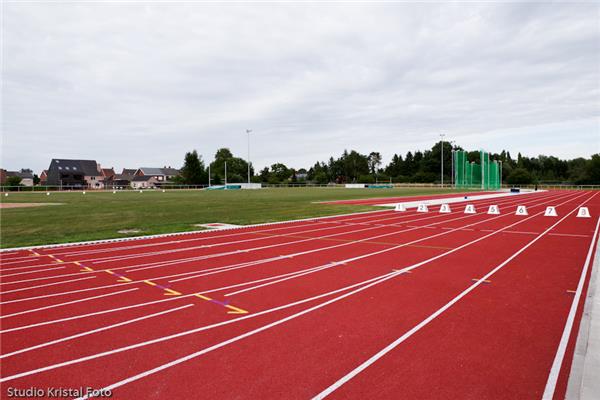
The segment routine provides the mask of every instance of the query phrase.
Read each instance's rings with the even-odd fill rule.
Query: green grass
[[[53,193],[48,197],[43,193],[10,193],[8,197],[1,196],[1,202],[63,203],[59,205],[25,208],[0,209],[0,248],[12,247],[81,241],[163,233],[197,230],[194,224],[217,222],[245,225],[371,210],[376,208],[370,206],[315,204],[317,201],[414,195],[448,192],[452,190],[399,188],[395,189],[293,188],[274,188],[259,190],[204,191],[130,192],[88,192],[85,196],[79,192]],[[139,229],[140,233],[124,234],[116,232],[123,229]]]

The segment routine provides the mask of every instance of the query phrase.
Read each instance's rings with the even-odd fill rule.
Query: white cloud
[[[429,148],[442,131],[465,147],[501,149],[532,155],[548,153],[563,157],[587,156],[599,151],[600,131],[597,118],[600,101],[600,29],[598,4],[525,3],[391,4],[216,4],[12,3],[3,5],[3,168],[46,168],[51,157],[94,158],[106,166],[180,165],[185,151],[195,148],[208,159],[218,147],[228,147],[244,158],[246,153],[245,128],[252,128],[252,159],[257,168],[278,161],[297,167],[308,166],[351,147],[362,152],[381,151],[388,160],[394,152]]]

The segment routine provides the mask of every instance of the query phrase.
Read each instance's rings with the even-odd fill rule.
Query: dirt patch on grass
[[[37,207],[43,206],[60,205],[64,203],[0,203],[0,209],[16,208],[20,208]]]

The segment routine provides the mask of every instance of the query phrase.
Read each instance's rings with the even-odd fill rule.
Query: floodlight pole
[[[444,180],[444,166],[443,147],[445,134],[440,134],[441,140],[441,187],[443,190]]]
[[[228,162],[224,161],[224,172],[225,178],[224,176],[225,182],[225,189],[227,189],[227,163]]]
[[[246,129],[246,132],[248,136],[247,145],[248,155],[247,159],[248,169],[248,185],[250,182],[250,133],[253,131],[250,129]]]
[[[210,164],[209,162],[208,169],[208,187],[211,187],[211,173]]]

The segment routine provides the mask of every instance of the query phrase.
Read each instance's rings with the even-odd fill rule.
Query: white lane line
[[[545,400],[552,400],[553,398],[563,361],[571,334],[575,318],[590,264],[592,256],[598,235],[598,231],[600,226],[600,218],[599,216],[595,229],[580,277],[576,291],[565,325],[558,348],[551,367],[545,388],[542,399]]]
[[[0,355],[0,359],[2,359],[34,350],[71,340],[78,338],[105,331],[155,317],[167,314],[193,306],[195,304],[191,303],[189,304],[155,313],[120,322],[80,333],[54,340],[4,354]]]
[[[249,230],[242,232],[230,233],[222,235],[212,236],[197,237],[189,239],[174,240],[163,242],[155,242],[137,245],[114,247],[105,247],[105,248],[76,251],[57,252],[51,253],[54,255],[66,255],[70,256],[100,252],[128,250],[136,248],[149,247],[166,244],[183,243],[193,241],[217,239],[218,238],[252,234],[258,232],[267,232],[307,227],[316,226],[316,224],[331,223],[328,219],[332,219],[336,217],[351,216],[356,215],[358,219],[370,218],[374,213],[391,213],[391,210],[374,210],[365,212],[340,215],[336,216],[316,217],[306,219],[291,221],[283,221],[271,225],[281,225],[274,228],[255,230]],[[244,226],[238,229],[249,228],[260,228],[268,225],[262,224]],[[211,231],[201,231],[196,233],[206,234]],[[280,226],[287,223],[291,224],[291,226]],[[298,224],[298,222],[308,222],[305,224]],[[370,214],[366,216],[363,214]]]
[[[486,237],[482,237],[442,254],[400,270],[373,278],[339,289],[309,298],[230,320],[202,327],[139,343],[76,359],[71,360],[6,377],[0,378],[0,382],[12,380],[50,370],[91,360],[125,351],[150,345],[221,326],[288,308],[350,289],[355,287],[359,288],[313,307],[257,329],[211,347],[200,351],[156,368],[137,375],[120,382],[114,385],[120,386],[124,384],[185,361],[207,352],[290,320],[335,302],[399,275],[455,252],[472,244],[482,240]],[[505,229],[513,225],[508,225]]]
[[[5,291],[0,292],[0,295],[4,295],[16,292],[40,288],[61,284],[75,282],[90,279],[98,277],[95,274],[94,276],[90,276],[86,277],[51,283],[29,287],[22,288]],[[1,302],[0,304],[4,304],[7,302]]]
[[[8,329],[0,330],[0,334],[2,334],[38,327],[52,324],[59,323],[100,315],[146,306],[166,302],[179,300],[185,298],[190,298],[196,294],[188,294],[169,298],[142,303],[133,304],[128,306],[124,306],[85,314],[81,314],[69,317],[35,323],[28,325],[24,325]]]
[[[224,295],[226,297],[250,291],[275,284],[284,281],[294,279],[298,277],[334,267],[344,262],[344,264],[363,259],[371,256],[380,254],[415,244],[416,243],[429,240],[434,238],[452,233],[456,231],[472,230],[474,229],[465,229],[465,227],[473,226],[496,219],[501,218],[511,214],[505,214],[470,224],[451,230],[446,230],[434,235],[418,239],[389,248],[351,258],[346,259],[332,265],[329,264],[322,266],[322,268],[312,270],[300,275],[288,277],[254,286],[246,288],[233,292],[228,293]],[[516,222],[504,228],[499,231],[497,230],[483,237],[484,238],[491,236],[504,231],[504,229],[514,226],[533,218],[542,213],[538,213],[529,217]],[[534,205],[531,208],[537,207],[541,205]],[[565,203],[567,202],[572,200],[567,200]]]
[[[53,270],[64,269],[67,267],[57,265],[56,267],[50,268],[46,268],[39,270],[22,272],[0,275],[0,279],[13,276],[29,274]],[[19,267],[19,269],[30,269],[33,267]],[[7,270],[3,270],[1,271],[5,271]]]
[[[10,268],[2,269],[2,272],[11,271],[15,271],[19,270],[28,269],[38,268],[41,266],[39,265],[30,265],[26,267],[22,267]],[[59,268],[49,268],[47,269],[48,271],[52,269],[62,269],[67,267],[61,266],[59,265],[61,264],[54,264]],[[7,276],[12,276],[10,275],[0,275],[0,278]],[[32,271],[32,273],[36,272],[40,272],[38,271]],[[42,270],[46,272],[46,269]]]
[[[310,250],[267,259],[261,260],[222,267],[218,267],[223,272],[255,265],[259,263],[266,263],[278,260],[287,257],[295,257],[312,253],[351,245],[376,239],[383,237],[395,235],[442,223],[446,223],[473,217],[475,215],[472,214],[463,216],[433,223],[427,225],[417,226],[407,229],[370,237],[362,239],[358,239],[353,241],[315,249]],[[178,279],[170,280],[169,283],[192,279],[207,275],[203,273],[197,275],[187,276]],[[486,221],[500,217],[495,217],[490,219],[484,220]],[[457,228],[447,228],[449,229],[458,230]],[[458,213],[451,213],[462,215],[462,212]],[[432,238],[436,236],[431,236],[427,238]],[[190,273],[185,273],[185,275],[190,275]],[[203,272],[208,270],[198,271],[199,272]],[[411,221],[416,221],[421,219],[413,220]],[[446,214],[447,217],[450,214]]]
[[[271,238],[282,237],[286,237],[289,235],[276,235],[256,237],[253,234],[253,237],[249,239],[213,244],[202,245],[187,247],[163,250],[151,252],[108,256],[98,258],[80,259],[78,261],[84,263],[99,264],[125,260],[135,258],[141,258],[158,255],[169,254],[221,246],[236,244],[261,240],[265,240]],[[300,234],[318,231],[336,229],[341,229],[344,227],[336,226],[325,227],[295,232],[292,234]],[[64,263],[71,264],[75,262],[75,261],[64,260]],[[54,263],[39,265],[42,266],[54,266]],[[126,268],[124,266],[119,268],[113,268],[114,270]],[[13,282],[3,283],[8,284]]]
[[[73,304],[92,300],[125,293],[137,290],[140,288],[132,288],[126,290],[114,292],[109,293],[91,297],[66,302],[42,307],[33,309],[29,309],[24,311],[18,312],[11,314],[1,315],[0,319],[12,317],[39,311],[58,307]]]
[[[409,270],[407,267],[403,270],[390,274],[386,277],[373,282],[347,293],[324,302],[302,311],[240,335],[214,345],[196,352],[143,372],[132,376],[107,386],[102,389],[103,391],[112,390],[143,378],[198,357],[215,350],[248,337],[279,325],[313,311],[321,308],[379,284]],[[484,278],[472,286],[473,288],[480,284]],[[86,399],[90,397],[84,396],[77,399]],[[315,399],[323,398],[319,394]]]
[[[193,250],[199,248],[213,247],[215,245],[202,245],[200,246],[195,246],[178,249],[165,250],[147,253],[138,253],[130,255],[112,256],[79,260],[82,262],[91,262],[92,264],[123,260],[127,259],[145,257],[150,255],[169,254],[180,251]],[[384,221],[384,220],[410,218],[418,214],[414,213],[397,215],[387,209],[386,212],[394,216],[386,218],[370,220],[369,222]],[[216,245],[220,245],[243,242],[253,240],[262,239],[264,238],[257,238],[253,239],[247,239],[242,241],[218,243]],[[332,227],[320,228],[307,231],[294,232],[293,234],[319,230],[339,228],[338,226]],[[563,193],[544,196],[538,196],[538,198],[553,197],[559,197],[565,195]],[[506,203],[515,203],[514,199],[510,198],[505,200]],[[372,215],[367,215],[359,218],[372,218]],[[437,214],[429,218],[443,217]],[[125,268],[124,266],[119,268],[112,268],[116,270]],[[314,224],[301,225],[311,227]],[[316,221],[314,223],[323,223],[324,221]],[[488,203],[487,202],[479,203],[479,205]],[[262,230],[256,232],[263,232],[268,230]],[[333,221],[325,221],[326,224]],[[220,237],[225,237],[228,235],[223,235]],[[45,265],[54,265],[52,264],[42,264]],[[228,256],[228,253],[222,253]],[[358,218],[351,218],[353,220]],[[505,202],[501,202],[502,205]],[[323,217],[324,219],[328,217]]]
[[[135,284],[141,282],[141,281],[134,281],[127,283],[114,284],[71,291],[57,293],[20,299],[0,302],[0,304],[7,304],[15,302],[19,302],[33,300],[37,299],[64,295],[88,291],[98,290],[131,284]],[[184,276],[200,272],[202,271],[192,271],[183,273],[151,278],[148,279],[161,279],[179,276]],[[573,194],[569,194],[565,195],[561,193],[560,195],[550,197],[561,197],[561,200],[565,198],[575,198],[582,196],[578,194],[577,197]],[[478,214],[474,214],[453,219],[450,221],[471,217]],[[545,200],[541,204],[545,204],[550,196],[545,196],[544,198],[536,200]],[[419,228],[411,228],[411,229],[394,233],[401,233]],[[342,246],[340,244],[335,246],[330,246],[329,248]],[[446,220],[438,222],[439,223],[448,222]],[[369,238],[371,240],[379,236]],[[501,216],[492,218],[493,219],[502,217]],[[492,219],[487,219],[483,221],[488,221]],[[223,266],[218,268],[224,268]],[[111,269],[115,271],[115,268]]]
[[[313,397],[313,400],[319,400],[323,399],[329,395],[384,356],[432,321],[488,279],[539,240],[569,216],[598,194],[597,193],[586,200],[540,234],[530,241],[524,246],[462,292],[418,324],[402,335],[338,380],[317,395]]]

